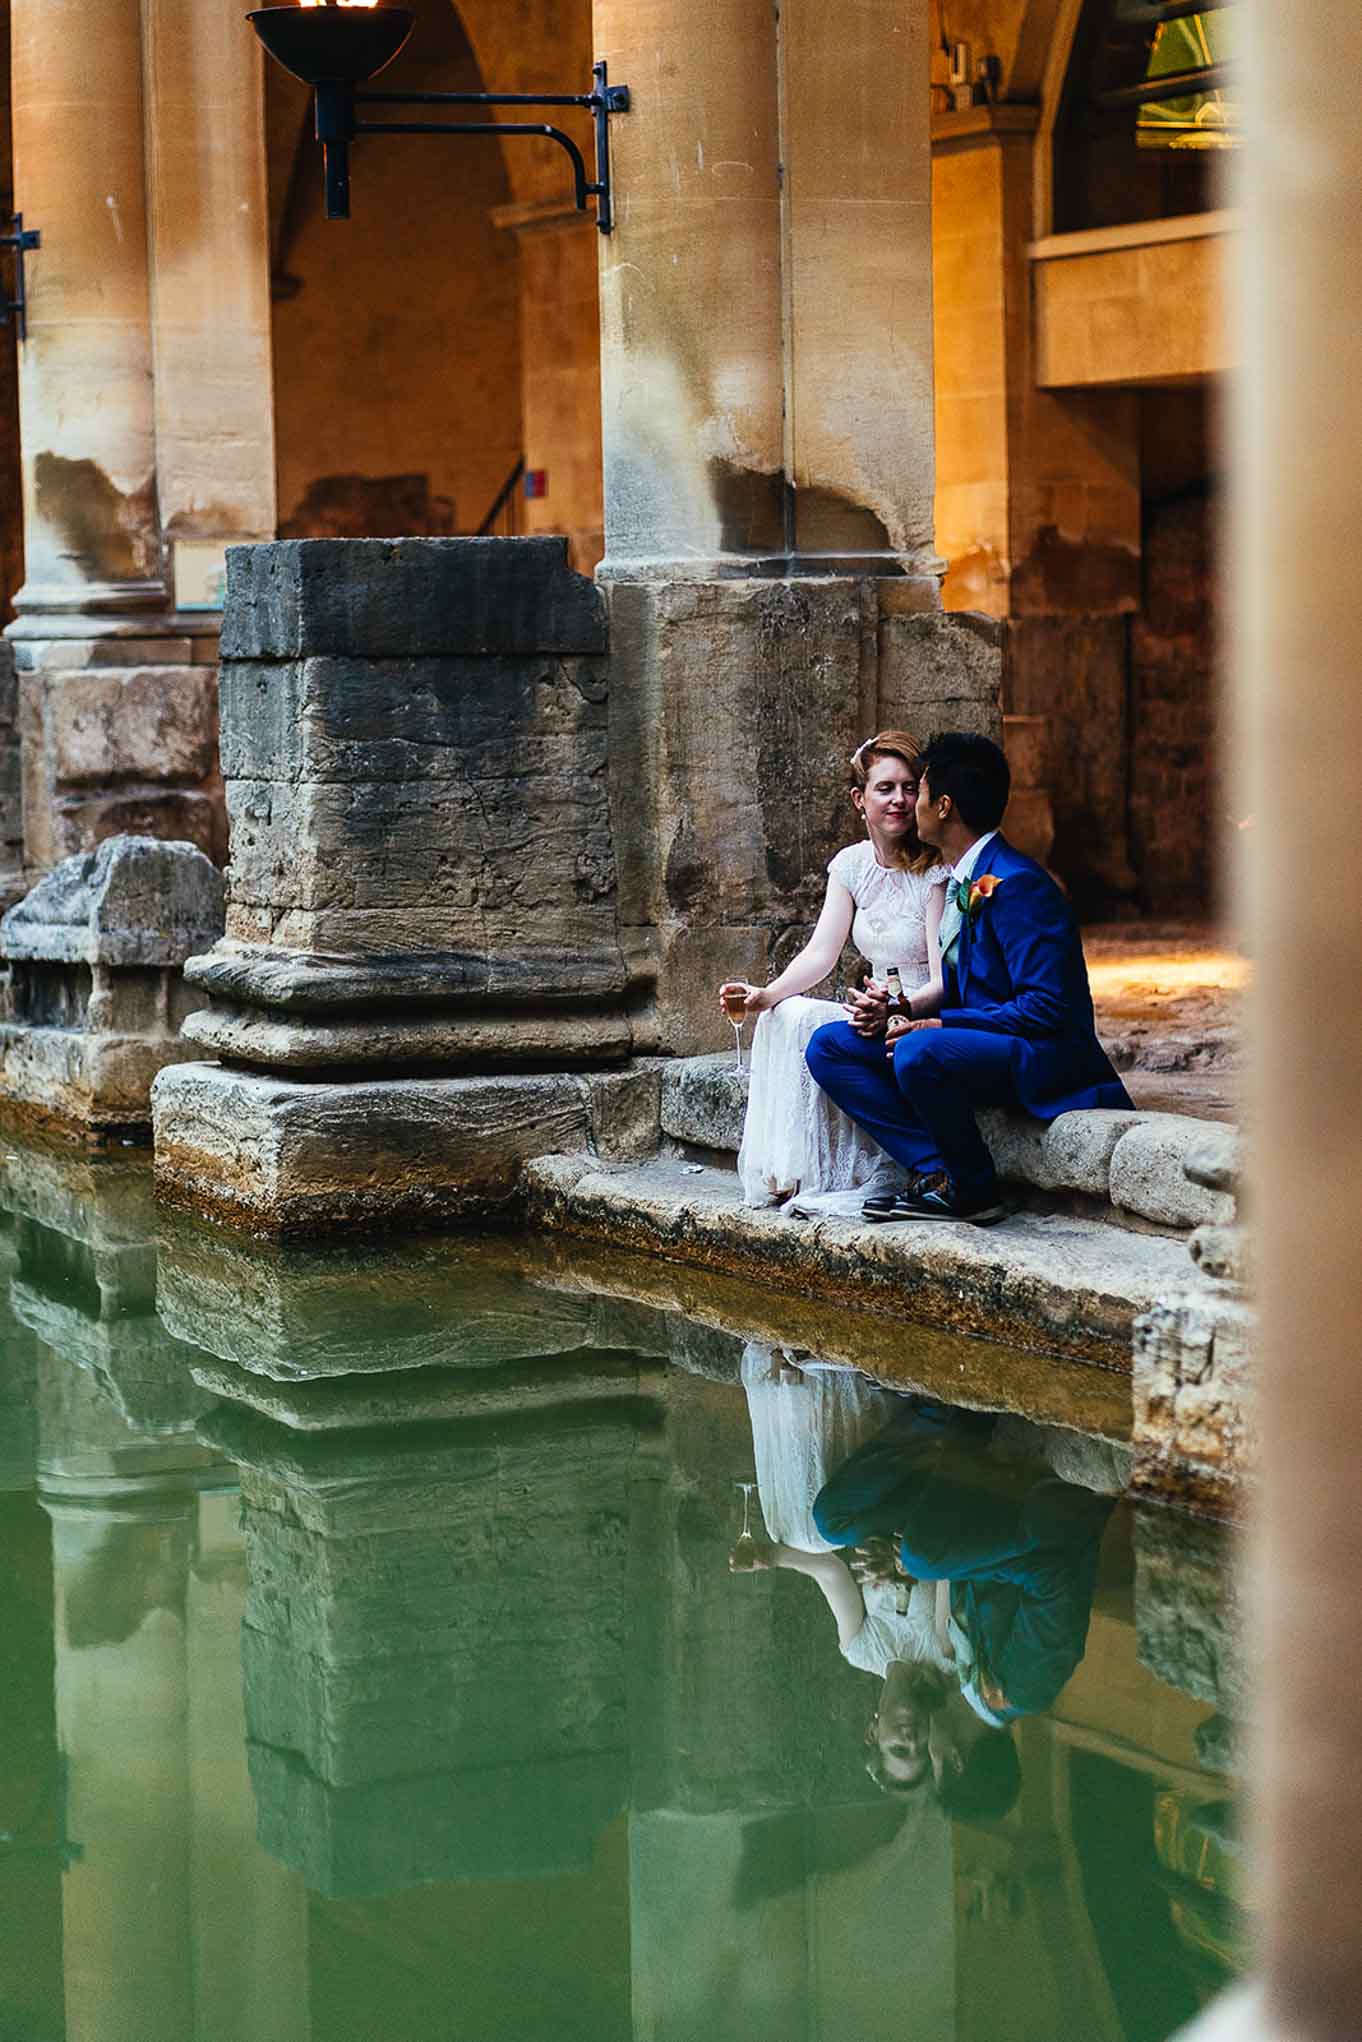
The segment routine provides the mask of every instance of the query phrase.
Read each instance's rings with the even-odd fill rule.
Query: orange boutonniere
[[[975,917],[983,903],[990,899],[1001,883],[1000,876],[993,874],[986,874],[971,883],[969,891],[966,912],[971,919]]]

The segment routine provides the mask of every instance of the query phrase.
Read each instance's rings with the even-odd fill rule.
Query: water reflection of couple
[[[733,1567],[784,1568],[813,1578],[836,1621],[839,1647],[850,1663],[882,1678],[880,1701],[867,1729],[870,1771],[887,1793],[910,1793],[930,1777],[946,1812],[961,1818],[997,1818],[1013,1803],[1020,1780],[1011,1722],[1051,1706],[1084,1654],[1100,1541],[1113,1499],[1060,1481],[1046,1469],[994,1460],[984,1452],[994,1421],[882,1391],[851,1372],[792,1362],[750,1345],[743,1362],[766,1541],[735,1549]]]

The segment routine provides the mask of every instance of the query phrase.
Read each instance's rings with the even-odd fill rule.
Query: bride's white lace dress
[[[759,1015],[752,1044],[749,1098],[737,1166],[746,1205],[767,1206],[798,1198],[800,1204],[814,1196],[899,1186],[905,1173],[821,1091],[808,1072],[803,1052],[817,1027],[847,1017],[838,1003],[799,995]],[[890,965],[898,965],[905,994],[922,988],[931,978],[926,911],[934,890],[944,887],[949,875],[944,865],[919,873],[881,866],[869,841],[839,850],[828,866],[829,876],[845,886],[856,904],[850,939],[881,984]],[[824,1198],[825,1205],[835,1211],[836,1201]]]
[[[818,1530],[813,1513],[814,1500],[831,1475],[866,1441],[876,1435],[902,1408],[902,1399],[857,1373],[803,1356],[791,1357],[755,1341],[744,1348],[740,1375],[748,1402],[759,1503],[768,1538],[816,1554],[832,1550]],[[945,1665],[935,1631],[935,1584],[915,1583],[902,1611],[893,1585],[874,1581],[863,1586],[864,1619],[860,1630],[843,1649],[844,1658],[861,1670],[882,1676],[894,1660]]]

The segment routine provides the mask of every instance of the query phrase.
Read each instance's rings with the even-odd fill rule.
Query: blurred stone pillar
[[[11,631],[20,670],[24,862],[29,881],[62,858],[121,831],[190,840],[222,862],[226,836],[216,764],[214,579],[224,541],[272,532],[274,487],[259,54],[209,0],[168,8],[162,0],[93,0],[76,26],[65,9],[19,0],[12,17],[16,202],[44,237],[29,265],[28,340],[21,350],[20,395],[26,570]]]
[[[714,1043],[714,984],[726,975],[766,976],[784,963],[818,912],[828,856],[857,832],[846,793],[850,750],[885,722],[997,729],[1000,646],[966,621],[942,617],[932,532],[933,436],[927,20],[884,0],[854,10],[755,10],[735,0],[596,0],[596,50],[632,95],[632,112],[611,124],[617,226],[600,247],[605,554],[599,573],[611,605],[612,665],[628,682],[612,695],[612,765],[622,858],[621,925],[632,968],[657,989],[640,1045],[692,1051]]]
[[[1362,726],[1353,534],[1362,510],[1362,477],[1352,450],[1362,414],[1362,219],[1357,210],[1362,144],[1352,81],[1362,60],[1362,16],[1332,0],[1311,16],[1331,55],[1323,71],[1264,7],[1246,10],[1238,79],[1250,136],[1237,183],[1245,220],[1236,312],[1243,367],[1234,424],[1236,813],[1257,813],[1258,827],[1241,833],[1247,949],[1259,962],[1252,1009],[1253,1058],[1245,1118],[1254,1131],[1255,1259],[1261,1321],[1263,1485],[1256,1534],[1257,1651],[1264,1716],[1256,1766],[1266,2012],[1225,2018],[1224,2037],[1288,2036],[1295,2042],[1339,2042],[1362,2029],[1362,1788],[1352,1696],[1362,1675],[1355,1594],[1360,1556],[1355,1442],[1362,1427],[1356,1223],[1362,1104],[1355,1075],[1362,1062],[1362,846],[1350,824],[1362,785]],[[1320,883],[1301,888],[1277,839],[1287,817],[1330,841]]]

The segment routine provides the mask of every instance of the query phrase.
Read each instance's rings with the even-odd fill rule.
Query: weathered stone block
[[[222,789],[216,762],[216,705],[212,670],[216,657],[216,620],[205,618],[200,631],[157,635],[151,622],[131,631],[112,623],[91,624],[91,636],[42,638],[43,620],[35,617],[12,627],[20,685],[24,861],[29,882],[63,860],[120,833],[191,842],[220,864],[226,849]]]
[[[571,1075],[391,1079],[303,1083],[196,1062],[162,1074],[152,1098],[158,1194],[200,1211],[216,1213],[266,1234],[310,1233],[348,1224],[440,1223],[503,1210],[512,1203],[527,1158],[586,1147],[590,1120],[585,1087]]]
[[[88,672],[70,677],[52,699],[49,735],[57,774],[65,786],[105,786],[125,779],[178,782],[204,780],[214,771],[217,711],[213,671],[209,668],[161,664]]]
[[[223,883],[214,865],[191,845],[120,836],[53,869],[0,921],[0,952],[11,965],[10,1018],[0,1024],[0,1069],[5,1097],[28,1111],[100,1130],[144,1126],[149,1120],[150,1084],[159,1069],[196,1053],[179,1039],[182,1023],[197,1003],[180,974],[187,955],[212,943],[223,927]]]
[[[664,1066],[662,1078],[661,1129],[672,1138],[706,1148],[735,1153],[740,1146],[749,1088],[749,1071],[738,1072],[734,1053],[725,1052],[683,1059]]]
[[[896,613],[893,583],[880,583],[879,726],[905,728],[924,740],[935,731],[949,729],[973,731],[1002,742],[1001,692],[1003,659],[1003,626],[995,619],[976,612]]]
[[[1133,1354],[1133,1443],[1135,1448],[1134,1487],[1159,1499],[1226,1516],[1241,1512],[1258,1462],[1253,1360],[1255,1317],[1250,1305],[1230,1290],[1208,1283],[1156,1304],[1135,1322]]]
[[[1110,1161],[1118,1143],[1139,1124],[1139,1117],[1128,1111],[1094,1110],[1068,1113],[1047,1124],[1017,1112],[991,1109],[979,1114],[980,1125],[1001,1177],[1039,1188],[1077,1193],[1107,1202],[1110,1196]]]
[[[126,836],[108,841],[93,852],[69,859],[43,878],[0,922],[0,954],[9,960],[101,964],[116,967],[177,965],[215,940],[223,927],[224,893],[222,877],[194,846]]]
[[[591,584],[568,572],[562,540],[293,542],[234,553],[222,667],[222,756],[232,830],[228,940],[194,970],[213,1007],[195,1021],[193,1038],[228,1061],[264,1069],[446,1067],[620,1058],[632,1045],[629,999],[636,977],[621,948],[607,747],[609,708],[602,601]]]
[[[1237,1150],[1237,1130],[1176,1115],[1145,1115],[1116,1145],[1111,1157],[1110,1194],[1112,1203],[1156,1224],[1183,1227],[1228,1223],[1234,1216],[1234,1199],[1228,1192],[1209,1189],[1188,1177],[1186,1166],[1190,1158],[1203,1158],[1213,1152],[1229,1159]]]
[[[592,1149],[605,1160],[635,1161],[654,1153],[659,1145],[662,1083],[665,1065],[661,1059],[637,1059],[624,1069],[591,1074],[587,1079]]]
[[[605,648],[605,606],[593,583],[568,569],[566,540],[542,536],[508,543],[502,539],[297,540],[229,548],[227,600],[220,646],[223,660],[259,657],[285,660],[308,652],[379,658],[443,654],[601,653]]]

